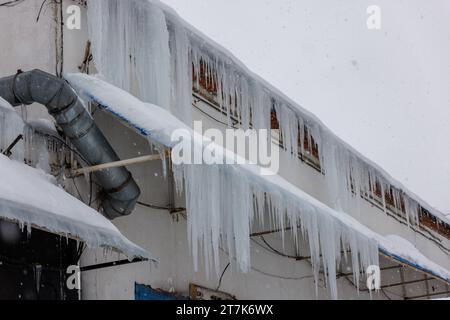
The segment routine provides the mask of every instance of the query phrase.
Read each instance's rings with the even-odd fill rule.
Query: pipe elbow
[[[96,124],[75,91],[65,80],[38,69],[27,72],[19,72],[15,75],[0,79],[0,96],[14,106],[36,102],[46,106],[50,115],[54,117],[57,123],[78,151],[91,166],[120,160],[116,153]],[[120,167],[95,172],[94,176],[103,189],[102,206],[106,217],[113,219],[120,216],[129,215],[134,210],[140,191],[130,172],[124,168]]]

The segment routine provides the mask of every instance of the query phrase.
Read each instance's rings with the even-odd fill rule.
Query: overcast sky
[[[450,215],[450,0],[340,0],[162,0],[172,7],[187,21],[232,52],[250,68],[302,106],[315,114],[338,135],[366,156],[374,161],[430,204]],[[368,30],[366,23],[369,16],[366,12],[369,5],[377,5],[381,10],[381,30]]]

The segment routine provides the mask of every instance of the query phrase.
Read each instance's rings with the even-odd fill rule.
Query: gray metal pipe
[[[15,75],[0,79],[0,96],[14,106],[36,102],[46,106],[50,115],[52,115],[65,134],[80,153],[92,166],[121,160],[94,122],[92,117],[87,111],[76,93],[66,81],[55,76],[39,70],[35,70],[27,72],[19,72]],[[124,168],[110,168],[95,172],[94,174],[99,183],[104,189],[104,195],[102,202],[104,214],[110,219],[130,214],[133,210],[140,194],[140,190],[129,171]]]

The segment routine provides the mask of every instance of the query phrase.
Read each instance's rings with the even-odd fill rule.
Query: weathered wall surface
[[[32,0],[21,3],[14,6],[4,6],[0,7],[0,31],[0,76],[4,76],[14,74],[20,69],[25,71],[38,68],[51,73],[55,73],[56,63],[55,47],[56,35],[55,11],[53,6],[45,6],[42,11],[39,17],[39,22],[37,19],[41,3],[39,0]],[[24,110],[23,115],[31,118],[38,117],[48,117],[45,108],[34,104],[32,107]]]
[[[1,45],[0,62],[0,66],[1,74],[13,74],[19,69],[27,70],[39,68],[49,72],[54,72],[55,64],[55,32],[54,11],[52,6],[45,6],[40,16],[39,22],[36,22],[41,2],[38,0],[33,0],[10,7],[0,7],[0,18],[1,24],[0,41]]]

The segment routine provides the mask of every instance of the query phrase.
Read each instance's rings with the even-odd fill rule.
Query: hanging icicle
[[[88,17],[89,27],[89,34],[91,39],[96,68],[107,80],[127,91],[134,93],[143,100],[170,109],[171,105],[171,84],[169,35],[164,14],[160,8],[149,1],[129,0],[125,1],[117,0],[96,0],[89,3]]]

